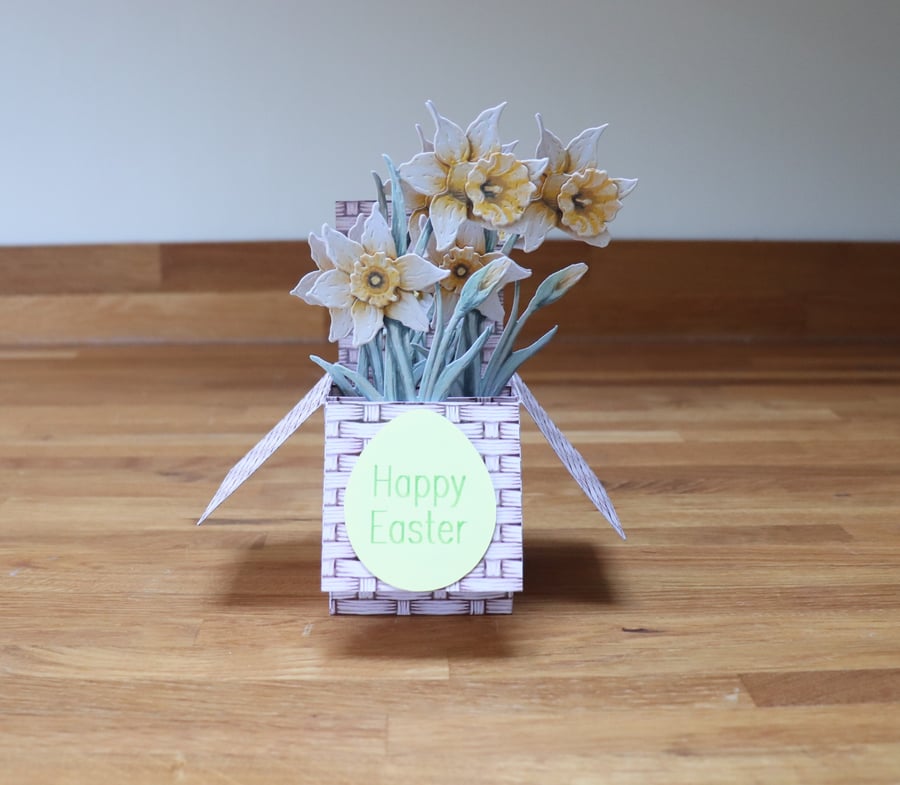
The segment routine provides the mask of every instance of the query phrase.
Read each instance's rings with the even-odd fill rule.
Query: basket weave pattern
[[[522,503],[519,401],[514,397],[483,399],[455,399],[432,403],[378,403],[356,398],[330,397],[325,404],[325,452],[323,514],[322,590],[328,592],[332,614],[474,614],[511,613],[513,592],[522,590]],[[437,591],[416,593],[398,590],[376,579],[358,559],[348,538],[344,517],[344,492],[352,470],[363,449],[385,423],[410,410],[425,408],[441,415],[461,429],[485,461],[495,492],[497,516],[493,539],[483,559],[460,581]]]

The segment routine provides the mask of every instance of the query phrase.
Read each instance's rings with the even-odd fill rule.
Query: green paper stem
[[[515,337],[518,333],[518,324],[519,316],[518,312],[521,292],[520,282],[515,280],[513,299],[508,317],[499,341],[485,369],[478,391],[479,395],[488,396],[487,390],[493,387],[493,380],[506,357],[510,354]]]
[[[384,380],[383,359],[378,344],[379,339],[377,335],[372,341],[359,347],[360,354],[366,354],[368,365],[371,367],[374,386],[378,389],[384,389]],[[369,378],[366,374],[364,378]]]
[[[426,361],[420,385],[419,400],[427,400],[424,396],[431,386],[436,363],[437,349],[443,342],[445,327],[442,317],[442,289],[440,283],[436,284],[433,304],[434,310],[433,318],[434,322],[434,331],[431,348],[427,355]]]
[[[391,229],[398,257],[406,253],[408,248],[407,223],[405,201],[402,190],[399,175],[390,157],[386,153],[383,157],[385,161],[390,175],[391,185]]]
[[[477,362],[470,363],[466,368],[462,377],[463,396],[473,396],[477,395],[481,372],[481,358],[479,357]],[[463,334],[464,338],[463,342],[466,347],[473,345],[481,332],[484,321],[483,315],[476,310],[466,315]]]
[[[382,214],[386,219],[388,215],[388,209],[383,180],[377,172],[373,171],[371,172],[376,184],[376,194],[378,206]]]
[[[384,381],[383,392],[386,400],[393,401],[397,400],[397,374],[394,361],[394,355],[387,340],[383,348],[384,372]]]
[[[396,400],[415,400],[415,384],[412,371],[410,353],[405,345],[404,332],[408,333],[408,329],[404,327],[398,322],[392,319],[385,319],[385,325],[387,333],[387,345],[392,357],[399,381],[396,389],[403,394]]]
[[[417,389],[420,388],[425,369],[426,361],[424,359],[413,364],[413,378]],[[417,394],[416,400],[420,400]]]
[[[583,263],[576,263],[551,274],[540,283],[528,305],[520,316],[516,315],[515,311],[518,306],[518,282],[516,282],[516,293],[513,308],[503,334],[487,367],[480,386],[482,394],[490,395],[506,383],[514,371],[507,373],[505,366],[514,355],[517,359],[515,368],[528,357],[513,354],[512,349],[521,330],[531,316],[543,307],[554,303],[566,294],[583,275],[588,267]],[[541,346],[553,336],[548,334],[537,341]]]
[[[438,379],[442,373],[441,368],[447,369],[452,363],[446,359],[454,354],[459,338],[459,328],[463,314],[455,309],[448,323],[444,328],[439,341],[433,341],[430,353],[434,359],[429,378],[424,381],[424,393],[423,400],[435,400],[434,393]]]
[[[335,383],[344,395],[354,397],[360,395],[371,401],[382,401],[386,398],[367,380],[362,378],[358,373],[336,363],[330,363],[315,355],[311,355],[310,359],[325,371],[330,374]]]
[[[458,359],[447,365],[437,380],[430,398],[425,400],[440,400],[444,399],[451,387],[465,368],[480,357],[480,353],[485,343],[493,330],[493,324],[489,324],[481,334],[463,355]]]
[[[484,396],[492,397],[500,394],[507,384],[512,376],[522,364],[533,356],[545,346],[551,340],[558,330],[558,325],[554,327],[529,346],[512,352],[502,364],[496,374],[494,383],[483,391]]]
[[[433,226],[430,218],[428,218],[425,224],[414,248],[413,253],[419,256],[424,256],[429,241],[433,234]]]
[[[519,233],[512,233],[506,240],[503,245],[501,249],[501,253],[508,256],[512,251],[515,245],[519,238]]]

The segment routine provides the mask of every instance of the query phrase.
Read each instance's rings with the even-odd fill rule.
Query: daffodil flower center
[[[472,214],[477,218],[487,222],[495,227],[506,226],[521,217],[537,186],[530,179],[528,167],[509,153],[492,153],[489,157],[477,160],[467,175],[465,189],[471,204]]]
[[[561,213],[560,222],[580,236],[585,237],[598,235],[606,228],[606,224],[614,217],[621,205],[618,199],[618,186],[608,178],[606,172],[594,169],[587,169],[570,175],[560,187],[558,197],[558,206]]]
[[[384,252],[378,252],[374,254],[362,254],[354,264],[354,268],[350,276],[350,285],[351,293],[356,299],[382,309],[399,299],[398,287],[401,279],[400,272]]]
[[[444,254],[440,267],[450,271],[450,275],[441,281],[441,285],[445,290],[458,293],[472,274],[484,266],[481,256],[470,245],[462,248],[458,247],[452,248]]]

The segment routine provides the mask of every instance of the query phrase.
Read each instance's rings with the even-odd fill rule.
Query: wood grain
[[[141,292],[159,289],[161,282],[160,247],[153,244],[133,244],[129,245],[105,245],[0,247],[0,297],[15,295],[73,294],[115,292]]]
[[[537,396],[605,480],[630,538],[623,544],[602,522],[528,420],[523,418],[525,588],[509,618],[332,618],[319,587],[323,417],[317,415],[202,528],[192,525],[226,471],[319,377],[306,355],[331,349],[317,344],[6,347],[0,358],[0,781],[14,785],[192,782],[407,783],[793,783],[891,785],[900,773],[900,349],[896,343],[563,342],[524,373]]]
[[[652,241],[616,241],[602,250],[571,242],[549,241],[535,253],[518,259],[536,273],[524,286],[527,295],[547,273],[577,261],[587,261],[591,271],[564,301],[538,314],[526,332],[533,338],[560,322],[562,337],[630,340],[668,338],[704,339],[879,340],[900,338],[900,243]],[[266,340],[319,340],[327,334],[325,315],[287,295],[299,278],[314,267],[306,242],[287,241],[24,248],[0,248],[0,344],[18,343],[155,341]]]
[[[744,675],[741,680],[757,706],[796,706],[877,703],[893,704],[900,702],[900,669],[861,669],[863,670],[774,673],[756,673]]]
[[[160,247],[160,277],[162,290],[172,292],[200,292],[269,291],[288,292],[304,273],[314,268],[307,242],[253,242],[165,244]]]
[[[93,343],[297,341],[320,339],[326,330],[326,310],[306,306],[295,298],[288,296],[278,297],[269,292],[204,292],[100,294],[28,295],[0,297],[0,344],[26,344]]]

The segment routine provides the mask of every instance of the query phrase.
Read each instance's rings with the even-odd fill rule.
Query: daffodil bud
[[[539,285],[528,309],[533,311],[557,301],[582,278],[589,268],[585,263],[579,262],[562,269],[550,275]]]
[[[512,260],[507,257],[503,256],[492,261],[471,275],[461,291],[456,313],[461,316],[479,307],[503,283]]]

